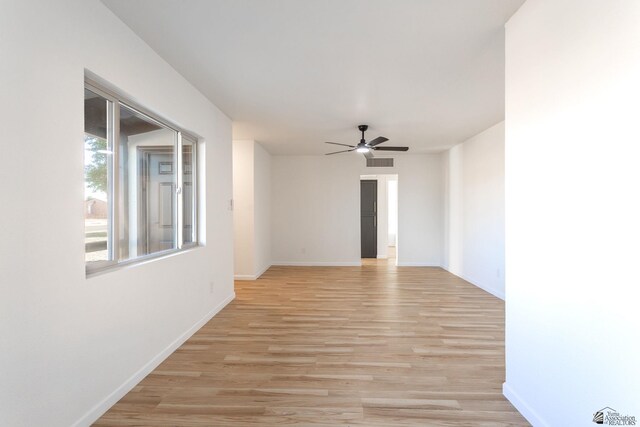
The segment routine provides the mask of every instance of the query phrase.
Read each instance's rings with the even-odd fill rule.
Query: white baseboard
[[[301,261],[303,262],[295,261],[279,261],[272,264],[274,266],[354,266],[361,267],[361,261],[353,262],[323,262]]]
[[[503,385],[503,394],[520,413],[525,418],[534,426],[539,427],[549,427],[549,425],[530,405],[526,403],[518,393],[505,382]]]
[[[266,272],[271,266],[271,264],[269,264],[256,274],[254,275],[234,275],[234,280],[245,280],[249,281],[256,280]]]
[[[469,282],[483,290],[504,301],[506,297],[504,291],[502,291],[476,283],[466,278],[462,277],[465,280]]]
[[[219,304],[168,346],[143,366],[139,370],[105,398],[91,409],[71,426],[75,427],[89,426],[102,416],[108,410],[131,390],[196,332],[236,297],[234,292]]]
[[[395,264],[400,267],[440,267],[440,265],[438,264],[429,263],[415,262],[403,262],[399,261]]]
[[[256,279],[257,279],[263,275],[271,266],[271,264],[269,264],[262,268],[256,275]]]
[[[449,268],[441,267],[450,273],[455,275],[477,287],[483,290],[504,301],[505,299],[505,295],[504,291],[498,290],[494,288],[483,285],[464,275],[455,273],[447,269]]]

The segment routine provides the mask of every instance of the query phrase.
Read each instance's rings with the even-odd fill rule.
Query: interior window
[[[85,192],[84,210],[85,232],[85,260],[88,273],[123,263],[183,249],[197,244],[197,140],[161,119],[130,105],[119,97],[88,82],[85,87],[85,123],[84,146]]]

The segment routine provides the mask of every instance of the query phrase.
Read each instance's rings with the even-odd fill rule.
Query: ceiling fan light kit
[[[408,151],[409,147],[392,147],[390,146],[378,147],[378,145],[388,141],[388,138],[380,136],[368,142],[365,140],[364,133],[368,129],[368,125],[359,125],[358,128],[362,135],[360,142],[356,145],[351,145],[332,142],[324,142],[328,144],[350,147],[350,149],[327,153],[325,155],[330,155],[354,151],[361,153],[368,159],[374,158],[373,157],[372,151],[378,150],[383,151]]]

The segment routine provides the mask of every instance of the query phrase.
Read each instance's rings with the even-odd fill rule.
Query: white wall
[[[233,196],[234,250],[234,274],[236,279],[240,278],[253,277],[254,273],[254,144],[253,140],[234,140],[232,145],[233,169]]]
[[[388,204],[387,183],[388,177],[384,175],[377,175],[376,179],[377,181],[377,240],[377,258],[388,258]]]
[[[504,122],[500,122],[466,141],[443,153],[444,186],[446,211],[445,216],[445,250],[443,266],[451,272],[499,297],[504,299],[504,264],[505,239],[504,228],[505,221],[504,208]]]
[[[398,190],[398,224],[397,247],[397,266],[441,266],[442,260],[442,211],[443,207],[442,190],[441,163],[439,155],[411,155],[397,158]]]
[[[271,266],[271,199],[272,195],[271,190],[271,156],[260,144],[256,143],[254,147],[254,243],[254,274],[258,277]]]
[[[227,207],[231,194],[231,121],[160,58],[97,0],[71,0],[58,2],[0,2],[0,116],[2,120],[2,150],[8,155],[0,171],[4,209],[0,210],[1,235],[0,244],[0,426],[54,426],[87,425],[127,391],[202,323],[233,297],[232,246],[232,216]],[[202,187],[201,237],[208,245],[171,257],[89,278],[85,278],[84,248],[83,185],[84,68],[106,79],[138,102],[202,137],[201,152],[207,166],[200,171],[205,181]]]
[[[397,211],[397,191],[398,187],[397,182],[397,178],[387,180],[388,222],[388,246],[396,247],[397,226],[398,228],[397,219],[398,214]]]
[[[399,191],[398,265],[441,265],[442,233],[441,161],[439,155],[399,155],[395,158],[396,166],[392,168],[366,168],[364,158],[356,153],[349,153],[344,155],[326,156],[273,156],[272,161],[272,243],[274,264],[303,265],[360,265],[360,206],[359,185],[360,175],[375,174],[398,174]]]
[[[236,280],[253,280],[257,278],[271,266],[271,156],[261,145],[252,140],[233,140],[233,183],[234,205],[234,272]]]
[[[272,252],[274,264],[305,265],[360,265],[359,185],[360,170],[357,162],[350,156],[272,156]]]
[[[388,258],[389,254],[388,247],[396,245],[398,200],[397,195],[397,175],[386,174],[378,176],[378,258]],[[393,230],[392,234],[389,230]]]
[[[506,292],[506,373],[505,394],[535,426],[556,425],[591,426],[594,412],[608,405],[623,414],[640,416],[640,325],[638,265],[638,243],[640,239],[639,165],[640,33],[640,2],[633,0],[528,0],[506,26],[506,218],[507,275]]]

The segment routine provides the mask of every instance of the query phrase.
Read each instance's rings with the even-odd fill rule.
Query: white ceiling
[[[386,145],[408,145],[411,152],[436,152],[456,144],[504,119],[504,24],[525,0],[135,0],[102,0],[106,5],[166,60],[233,120],[234,139],[253,139],[260,142],[273,154],[318,154],[335,150],[322,141],[356,144],[359,139],[357,124],[370,124],[367,140],[382,135],[391,139]]]

